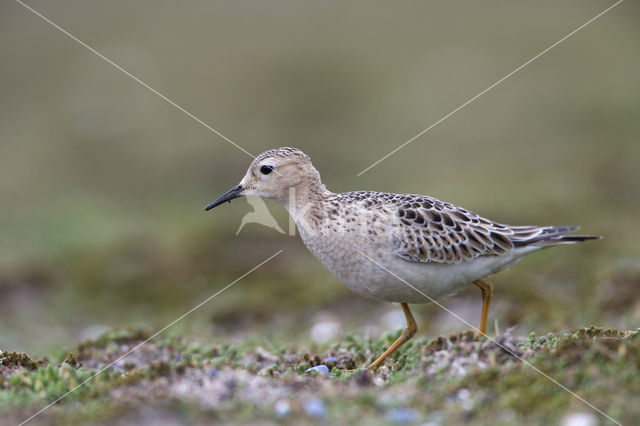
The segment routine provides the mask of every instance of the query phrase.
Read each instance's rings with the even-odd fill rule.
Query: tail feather
[[[548,227],[514,227],[513,229],[515,232],[511,239],[515,247],[536,246],[543,247],[564,244],[572,244],[588,240],[601,239],[601,236],[581,235],[563,235],[579,229],[579,226],[568,226],[556,227],[550,226]]]
[[[561,236],[544,240],[539,241],[533,244],[539,246],[543,247],[564,244],[573,244],[589,240],[602,239],[602,236],[580,235],[570,235],[568,236]]]

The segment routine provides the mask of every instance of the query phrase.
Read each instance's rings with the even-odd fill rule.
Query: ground
[[[622,387],[631,396],[640,393],[640,332],[590,327],[580,329],[572,334],[519,337],[508,335],[489,339],[466,332],[429,340],[418,338],[407,344],[376,373],[361,368],[398,335],[388,334],[377,340],[368,341],[356,335],[322,346],[294,353],[285,347],[211,345],[189,342],[170,334],[152,337],[145,331],[111,332],[77,346],[61,359],[35,360],[24,354],[5,352],[0,354],[0,419],[2,424],[18,424],[71,390],[65,397],[31,420],[31,424],[84,424],[88,422],[118,424],[189,424],[216,421],[258,424],[334,423],[339,424],[484,424],[570,423],[578,419],[585,424],[613,424],[603,413],[624,424],[636,424],[640,418],[640,406],[616,396]]]

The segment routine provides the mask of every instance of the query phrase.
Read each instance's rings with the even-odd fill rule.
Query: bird
[[[565,235],[577,230],[578,226],[512,226],[492,221],[464,208],[425,195],[361,191],[334,193],[327,189],[308,155],[296,148],[282,147],[266,151],[255,157],[240,183],[205,207],[207,211],[239,197],[254,196],[275,201],[284,207],[291,216],[306,247],[334,276],[354,293],[371,299],[400,303],[408,324],[396,341],[366,368],[376,370],[396,351],[417,333],[417,325],[408,305],[436,302],[452,296],[473,285],[481,289],[482,305],[479,333],[486,337],[487,323],[494,287],[486,278],[519,262],[525,256],[542,248],[602,238],[590,235]]]

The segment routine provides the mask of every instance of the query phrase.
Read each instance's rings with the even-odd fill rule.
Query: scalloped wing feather
[[[531,246],[540,248],[550,245],[575,242],[599,237],[584,236],[564,237],[561,235],[575,230],[579,227],[529,226],[511,226],[494,222],[465,209],[431,197],[412,194],[398,194],[361,191],[338,194],[341,201],[361,203],[368,209],[383,208],[396,216],[391,224],[393,228],[393,248],[398,256],[410,261],[421,262],[456,263],[482,256],[490,255],[499,256],[519,247]]]
[[[406,260],[422,262],[456,263],[484,255],[502,255],[515,247],[512,240],[517,234],[511,227],[487,220],[472,212],[445,202],[429,197],[412,195],[409,200],[397,206],[396,214],[398,222],[396,232],[397,244],[396,253]],[[537,234],[537,227],[524,227],[518,232],[518,239],[527,239]]]

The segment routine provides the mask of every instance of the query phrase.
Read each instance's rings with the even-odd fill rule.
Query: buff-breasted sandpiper
[[[244,177],[238,185],[207,206],[206,211],[240,196],[257,196],[276,201],[285,207],[292,217],[306,246],[336,278],[357,294],[379,300],[401,303],[407,322],[407,327],[396,341],[367,368],[376,369],[418,330],[408,305],[438,301],[453,295],[473,284],[480,288],[482,296],[481,333],[485,333],[494,286],[483,279],[518,262],[526,255],[542,248],[562,244],[569,244],[600,237],[565,235],[578,227],[534,226],[510,226],[491,221],[463,208],[426,196],[363,191],[340,193],[333,193],[327,190],[309,157],[297,148],[282,147],[264,152],[254,159]]]

